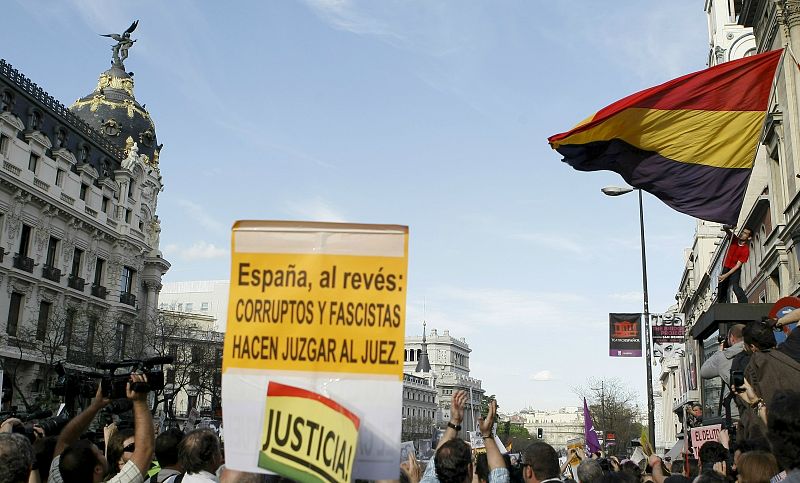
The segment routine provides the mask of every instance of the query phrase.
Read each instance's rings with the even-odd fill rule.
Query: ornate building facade
[[[28,406],[38,396],[44,396],[54,376],[53,365],[61,360],[74,369],[101,361],[146,355],[148,326],[157,316],[160,281],[170,266],[159,250],[160,222],[156,214],[158,195],[164,188],[158,165],[161,146],[157,144],[154,123],[133,95],[134,80],[126,71],[116,48],[113,67],[101,74],[95,90],[68,109],[8,63],[0,60],[0,356],[4,405]]]

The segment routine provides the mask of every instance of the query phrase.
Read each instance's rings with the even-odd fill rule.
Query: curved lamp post
[[[601,189],[604,194],[608,196],[620,196],[631,192],[635,190],[638,191],[640,229],[642,275],[643,292],[644,326],[644,335],[646,347],[647,398],[648,416],[648,423],[650,443],[655,450],[655,430],[654,407],[652,377],[652,366],[650,334],[650,321],[647,276],[645,232],[644,225],[642,195],[642,190],[629,187],[622,187],[608,186]]]

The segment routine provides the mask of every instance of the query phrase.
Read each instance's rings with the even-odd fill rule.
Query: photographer
[[[98,385],[97,393],[89,407],[72,419],[62,431],[57,442],[53,461],[51,465],[49,480],[54,483],[84,483],[90,481],[97,483],[102,482],[108,470],[108,461],[95,445],[89,441],[80,439],[100,410],[112,401],[103,397],[102,386]],[[108,481],[116,483],[142,483],[152,461],[154,442],[154,426],[152,417],[146,402],[148,388],[140,392],[132,389],[132,385],[147,382],[146,376],[139,374],[131,374],[126,389],[126,398],[132,401],[135,427],[134,444],[124,449],[132,453],[129,459],[120,472]]]

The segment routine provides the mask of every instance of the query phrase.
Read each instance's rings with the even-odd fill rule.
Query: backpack
[[[181,483],[181,482],[185,474],[186,473],[182,473],[177,475],[173,475],[164,480],[162,483]],[[149,479],[149,483],[158,483],[157,478],[158,480],[158,472]]]

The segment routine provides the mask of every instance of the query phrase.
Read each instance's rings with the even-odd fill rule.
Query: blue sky
[[[545,141],[607,104],[630,93],[705,67],[708,45],[703,1],[640,2],[636,0],[484,1],[338,0],[210,2],[170,1],[20,0],[4,5],[0,55],[67,105],[94,88],[98,74],[110,65],[110,42],[96,34],[123,31],[133,19],[141,19],[126,67],[135,72],[137,100],[147,105],[165,147],[160,160],[166,188],[159,198],[163,252],[173,265],[165,281],[228,278],[230,227],[235,219],[286,219],[406,224],[410,230],[407,334],[421,334],[423,311],[429,328],[446,329],[470,342],[473,373],[507,410],[526,407],[549,408],[580,404],[571,388],[591,377],[620,376],[644,396],[644,361],[608,358],[608,312],[641,312],[641,280],[636,197],[607,198],[600,193],[601,186],[623,183],[616,173],[580,173],[563,164]],[[683,265],[683,249],[691,245],[695,220],[674,212],[649,195],[645,199],[651,311],[662,312],[673,303]]]

